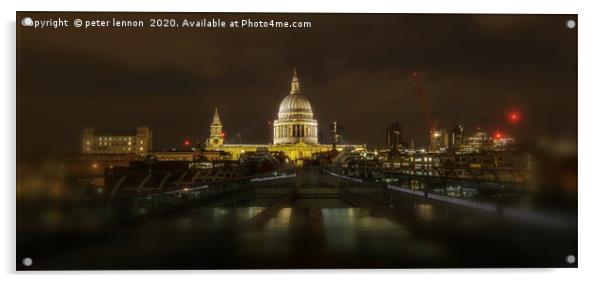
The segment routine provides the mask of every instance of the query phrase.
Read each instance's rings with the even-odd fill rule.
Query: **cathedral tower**
[[[224,133],[222,129],[222,124],[219,115],[218,109],[216,108],[215,107],[214,117],[213,115],[213,120],[210,126],[210,136],[207,140],[206,144],[208,148],[214,147],[218,147],[224,144]]]

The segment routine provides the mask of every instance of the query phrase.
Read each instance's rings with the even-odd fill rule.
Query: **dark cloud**
[[[240,132],[243,142],[262,143],[270,141],[268,121],[274,119],[281,99],[288,93],[292,66],[299,68],[304,94],[310,99],[321,128],[326,131],[329,122],[336,120],[344,124],[346,141],[377,146],[384,143],[384,132],[389,122],[399,120],[407,130],[406,139],[426,144],[425,124],[410,73],[419,72],[429,100],[430,110],[441,126],[450,127],[460,122],[470,129],[477,126],[511,131],[524,140],[559,131],[576,136],[577,86],[577,31],[565,28],[566,15],[414,15],[314,14],[102,14],[106,18],[196,18],[300,20],[312,20],[312,28],[303,30],[243,29],[238,30],[176,29],[144,29],[100,30],[58,29],[38,30],[18,28],[19,128],[20,144],[24,150],[76,150],[82,126],[114,128],[149,124],[155,131],[155,141],[158,149],[178,145],[185,138],[203,140],[207,135],[213,107],[219,107],[229,138]],[[521,110],[525,119],[518,129],[508,129],[503,116],[511,109]],[[35,18],[96,18],[95,14],[58,14],[28,13]]]

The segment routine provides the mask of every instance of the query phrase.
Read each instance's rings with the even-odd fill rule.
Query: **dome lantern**
[[[306,97],[301,94],[299,81],[296,70],[295,68],[291,82],[291,89],[290,94],[283,99],[280,105],[278,115],[278,119],[285,119],[298,118],[313,119],[313,112],[310,104]]]
[[[300,89],[299,82],[297,75],[297,72],[296,67],[293,72],[293,75],[291,83],[291,89],[290,94],[299,94],[301,93]]]

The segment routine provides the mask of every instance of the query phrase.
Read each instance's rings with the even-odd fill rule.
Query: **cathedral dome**
[[[296,70],[294,70],[292,80],[290,94],[283,99],[280,105],[278,115],[278,119],[274,120],[273,124],[274,136],[274,145],[287,144],[296,144],[300,143],[309,144],[318,144],[318,126],[317,122],[313,117],[313,112],[308,99],[301,94],[299,83]]]
[[[299,94],[290,94],[282,100],[279,108],[278,117],[279,119],[294,118],[313,118],[313,112],[310,104],[308,100],[303,96]]]
[[[296,70],[293,75],[291,86],[291,90],[290,94],[283,99],[280,105],[278,115],[279,119],[300,118],[313,119],[313,112],[311,108],[311,104],[305,96],[301,95],[298,78],[297,77]]]

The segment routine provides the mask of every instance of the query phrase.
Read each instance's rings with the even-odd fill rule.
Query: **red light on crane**
[[[224,138],[225,136],[225,132],[222,131],[220,134],[220,137]]]
[[[501,132],[498,132],[494,133],[495,140],[496,139],[501,139],[503,135],[502,134]]]
[[[190,146],[190,142],[187,138],[184,142],[185,147],[186,146]]]
[[[516,112],[517,111],[513,111],[509,113],[507,118],[510,123],[515,124],[519,122],[521,118],[520,113]]]

